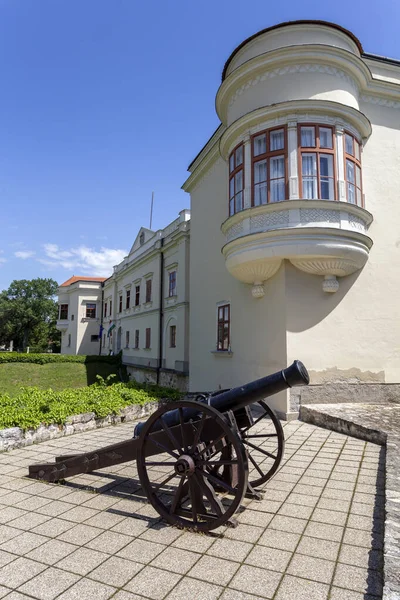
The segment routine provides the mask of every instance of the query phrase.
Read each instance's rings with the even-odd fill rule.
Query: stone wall
[[[0,430],[0,451],[5,451],[30,445],[48,440],[103,427],[136,420],[142,418],[146,418],[158,408],[158,402],[150,402],[144,405],[134,405],[126,407],[121,410],[119,415],[109,415],[103,418],[96,418],[95,413],[91,412],[68,417],[64,424],[60,425],[55,424],[47,425],[43,425],[35,429],[24,430],[18,427],[11,428]]]
[[[382,404],[387,402],[400,403],[400,384],[378,383],[354,383],[338,382],[318,385],[312,385],[305,387],[298,387],[290,390],[290,399],[291,411],[299,411],[299,405],[310,404],[327,404],[350,403],[377,404]]]
[[[173,370],[161,369],[160,372],[159,386],[174,388],[182,392],[186,392],[188,389],[188,376]],[[157,369],[143,368],[135,366],[126,365],[127,371],[131,381],[134,380],[140,383],[146,383],[157,384]]]

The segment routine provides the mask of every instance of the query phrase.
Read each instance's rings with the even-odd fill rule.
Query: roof
[[[361,44],[357,37],[350,31],[334,23],[321,20],[296,20],[279,23],[278,24],[264,29],[251,36],[242,42],[231,54],[225,64],[222,74],[222,81],[224,81],[230,63],[239,50],[249,42],[262,34],[284,27],[294,25],[313,25],[311,24],[326,26],[336,29],[348,35],[356,45],[361,54],[363,54],[363,49]]]
[[[59,286],[61,287],[65,287],[70,285],[79,281],[88,282],[99,282],[99,283],[103,282],[108,278],[100,277],[94,277],[76,276],[73,276]]]

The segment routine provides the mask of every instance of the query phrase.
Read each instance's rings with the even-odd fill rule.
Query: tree
[[[60,333],[54,328],[57,319],[58,307],[55,298],[58,287],[57,282],[51,279],[38,278],[31,280],[14,280],[8,289],[0,293],[0,343],[8,345],[10,341],[14,340],[14,347],[24,349],[28,346],[33,346],[41,351],[47,350],[50,341],[59,345]]]

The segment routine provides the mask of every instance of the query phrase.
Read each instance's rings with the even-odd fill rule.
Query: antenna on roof
[[[153,210],[154,194],[154,190],[152,193],[151,205],[150,218],[150,225],[149,229],[151,230],[152,226],[152,220]]]

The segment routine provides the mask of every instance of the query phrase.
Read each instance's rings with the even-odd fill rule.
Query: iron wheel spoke
[[[235,489],[221,479],[215,477],[206,471],[200,471],[202,475],[214,483],[214,484],[219,486],[219,485],[225,489],[230,493],[234,495],[235,493]]]
[[[263,471],[261,469],[254,459],[251,455],[249,452],[248,457],[261,476],[263,477],[264,475]]]
[[[170,514],[174,514],[176,510],[178,503],[180,500],[181,493],[184,483],[186,477],[187,476],[183,475],[179,483],[174,497],[169,510]]]
[[[179,443],[176,439],[171,430],[165,423],[163,417],[160,417],[160,421],[162,425],[163,429],[166,433],[173,446],[177,451],[181,450],[181,447]]]
[[[181,430],[182,442],[184,450],[184,451],[187,455],[188,452],[188,446],[186,442],[185,430],[183,418],[183,411],[181,407],[178,410],[179,414],[180,426]]]
[[[200,455],[204,455],[209,449],[213,447],[225,437],[226,437],[226,433],[224,431],[223,433],[219,435],[216,439],[211,442],[203,449],[199,452]],[[221,450],[217,450],[213,455],[214,455]]]
[[[262,448],[255,445],[250,442],[246,441],[246,439],[244,439],[243,442],[244,443],[249,446],[265,455],[274,460],[278,457],[268,452]]]
[[[211,489],[206,485],[204,481],[199,475],[197,471],[195,473],[195,479],[202,493],[206,496],[212,507],[217,516],[218,517],[222,515],[224,511],[223,510],[222,505],[215,497]]]
[[[196,497],[194,488],[193,484],[193,480],[192,477],[188,477],[189,487],[189,493],[191,501],[191,504],[192,508],[191,508],[193,520],[195,526],[198,522],[196,506]]]
[[[241,431],[242,434],[249,430],[249,429],[253,427],[264,418],[267,413],[264,408],[264,413],[259,417],[250,425]]]
[[[172,479],[177,476],[175,472],[172,473],[172,474],[168,476],[165,480],[160,483],[156,484],[154,487],[152,486],[153,493],[157,492],[161,487],[167,483]]]
[[[200,436],[202,432],[204,425],[205,422],[207,418],[207,415],[204,411],[203,416],[202,416],[195,434],[193,442],[191,448],[192,448],[196,447],[199,442]]]
[[[274,434],[256,434],[246,435],[242,435],[242,438],[246,439],[255,438],[267,438],[278,437],[278,434],[276,433]]]
[[[200,461],[196,461],[196,465],[202,465],[200,466],[207,465],[213,466],[232,465],[239,464],[237,459],[231,459],[233,460],[228,460],[210,461],[204,460]]]
[[[149,466],[173,466],[177,463],[176,462],[158,461],[147,461],[146,465],[147,464]]]
[[[178,455],[173,451],[169,449],[161,443],[150,437],[147,439],[154,444],[159,448],[163,450],[163,452],[164,452],[177,459],[179,459],[179,455]]]

